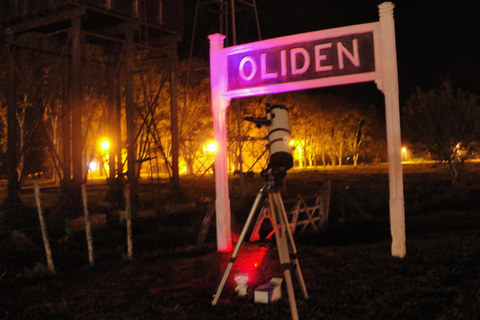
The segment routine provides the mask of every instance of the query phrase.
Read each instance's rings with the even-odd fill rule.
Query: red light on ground
[[[259,275],[257,273],[262,271],[258,268],[261,264],[268,250],[268,247],[249,246],[245,245],[240,252],[238,256],[235,264],[234,269],[236,273],[235,282],[237,277],[248,274],[248,282],[256,283],[260,279],[257,279]]]

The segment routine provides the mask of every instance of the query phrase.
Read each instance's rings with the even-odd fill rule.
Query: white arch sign
[[[392,256],[404,257],[406,253],[405,218],[404,211],[403,178],[401,163],[401,145],[397,66],[393,10],[394,6],[390,1],[379,5],[379,21],[375,22],[283,37],[224,48],[223,43],[225,36],[218,34],[210,35],[210,66],[212,109],[215,140],[219,146],[215,158],[216,204],[217,245],[218,251],[228,251],[232,250],[231,233],[230,206],[228,183],[226,123],[226,111],[232,98],[245,97],[371,81],[375,81],[379,89],[384,92],[385,100],[389,171],[390,211],[390,220],[392,240]]]

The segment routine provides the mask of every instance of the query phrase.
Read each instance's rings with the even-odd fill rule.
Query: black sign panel
[[[374,41],[373,30],[368,32],[352,34],[331,38],[326,38],[313,41],[293,43],[288,45],[236,53],[228,54],[228,91],[277,84],[349,75],[375,72]]]

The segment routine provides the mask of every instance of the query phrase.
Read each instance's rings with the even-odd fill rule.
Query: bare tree
[[[208,75],[208,65],[204,62],[197,59],[191,60],[191,68],[189,78],[189,88],[184,88],[185,81],[179,81],[179,96],[184,96],[183,105],[179,114],[180,118],[180,122],[179,129],[181,154],[186,164],[187,169],[187,173],[195,173],[194,165],[197,159],[200,155],[204,144],[208,138],[213,137],[213,129],[211,113],[210,92],[210,83]],[[187,74],[187,61],[184,61],[179,68],[180,73],[179,77],[186,80]]]

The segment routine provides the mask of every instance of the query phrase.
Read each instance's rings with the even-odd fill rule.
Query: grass
[[[283,199],[294,197],[301,190],[303,195],[314,194],[322,184],[323,179],[332,179],[332,217],[330,226],[320,234],[303,235],[296,240],[300,263],[309,295],[308,300],[302,298],[297,279],[293,278],[300,319],[477,319],[480,312],[480,217],[478,207],[478,180],[480,169],[472,163],[469,178],[463,187],[450,189],[448,170],[445,166],[422,165],[404,165],[405,199],[407,239],[407,256],[403,259],[391,258],[388,213],[388,177],[385,165],[346,170],[294,170],[287,176]],[[134,260],[130,262],[122,260],[124,249],[124,226],[117,224],[95,231],[97,263],[94,267],[87,267],[86,245],[80,233],[68,248],[54,247],[57,275],[44,274],[45,268],[35,264],[15,276],[9,271],[0,278],[0,319],[291,319],[285,287],[280,301],[268,305],[256,304],[250,299],[236,297],[233,281],[228,281],[217,306],[210,305],[231,254],[216,252],[212,228],[203,249],[192,248],[205,212],[188,212],[180,214],[162,214],[152,219],[134,222]],[[241,271],[241,264],[259,251],[266,253],[256,272],[255,282],[259,284],[273,276],[281,275],[275,245],[270,242],[243,245],[231,274]],[[262,181],[248,185],[244,202],[237,200],[238,190],[232,180],[232,203],[240,227]],[[197,188],[191,187],[188,195],[209,196],[213,189],[203,179]]]

